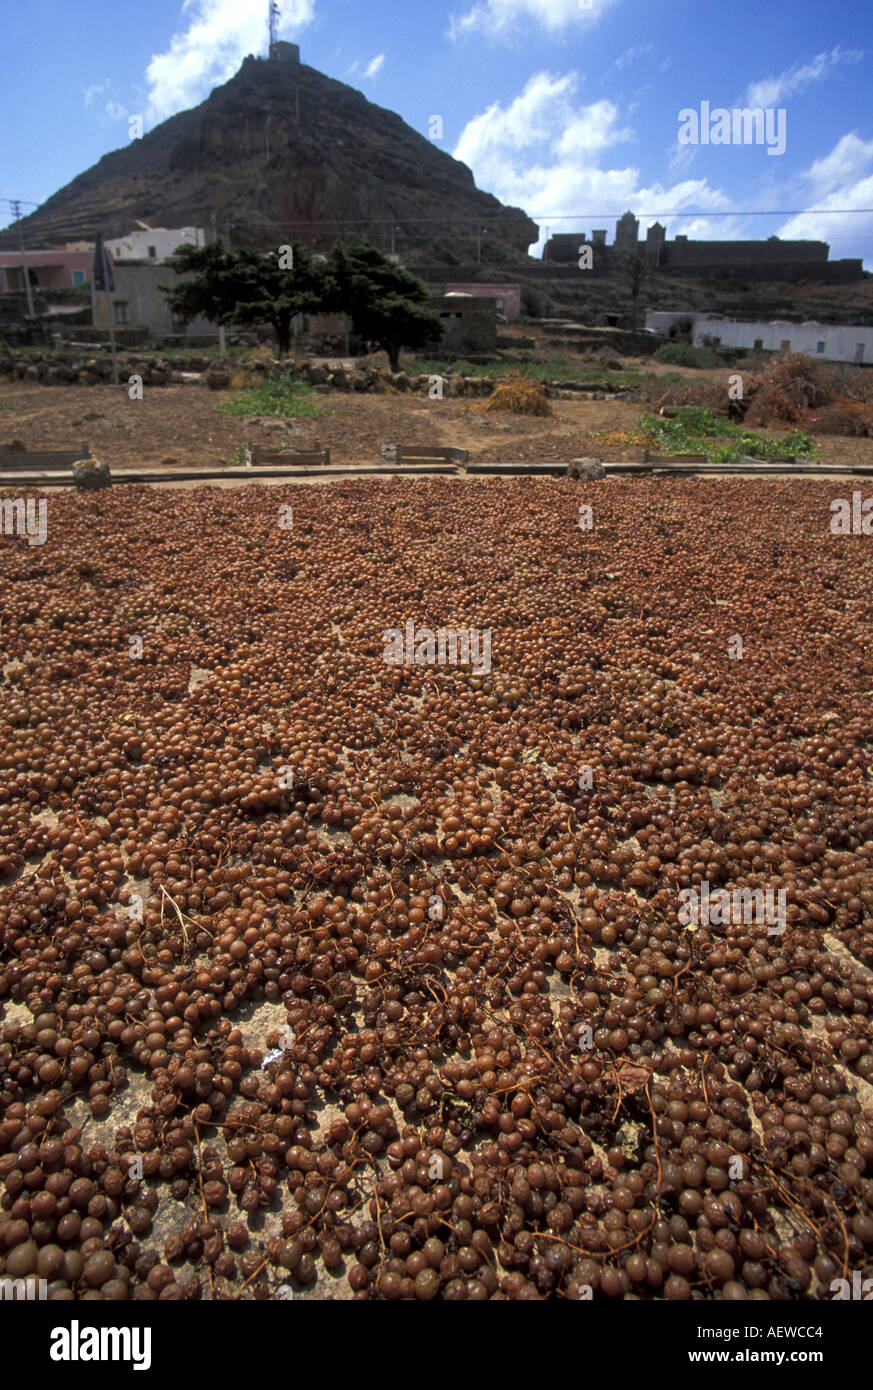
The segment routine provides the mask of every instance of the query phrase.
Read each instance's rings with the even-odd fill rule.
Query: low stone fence
[[[69,353],[34,352],[15,356],[0,354],[0,380],[21,380],[49,385],[94,384],[112,383],[112,362],[109,356],[78,355]],[[209,359],[201,356],[172,360],[123,352],[118,357],[119,380],[126,384],[132,374],[142,375],[144,384],[159,385],[184,381],[183,373],[206,372],[211,365]]]
[[[393,390],[426,394],[489,396],[494,388],[494,382],[486,378],[455,374],[447,369],[440,375],[414,375],[366,366],[350,369],[311,362],[286,362],[282,364],[260,360],[219,361],[196,355],[172,359],[123,353],[118,358],[119,383],[126,389],[130,376],[139,374],[144,386],[193,383],[207,386],[213,390],[228,390],[240,373],[256,379],[280,367],[291,379],[344,392],[386,393]],[[112,382],[112,363],[109,357],[59,355],[48,353],[32,353],[24,355],[0,355],[0,381],[19,380],[50,386],[108,384]]]
[[[290,378],[314,387],[345,392],[384,394],[393,392],[414,393],[437,399],[464,396],[484,399],[492,394],[498,379],[457,373],[447,366],[439,373],[415,374],[366,365],[353,367],[312,361],[218,360],[196,355],[170,358],[121,353],[118,360],[119,389],[127,389],[130,376],[139,375],[144,386],[201,385],[215,391],[233,390],[232,383],[244,376],[252,381],[279,369]],[[77,356],[35,352],[21,355],[0,355],[0,381],[19,380],[48,386],[112,384],[112,365],[109,356]],[[583,385],[573,380],[555,380],[539,383],[546,396],[564,398],[592,395],[602,398],[616,392],[607,382]]]

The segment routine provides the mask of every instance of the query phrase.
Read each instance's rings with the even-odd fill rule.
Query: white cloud
[[[376,56],[367,67],[364,73],[365,79],[371,79],[377,76],[384,65],[385,59],[385,53]]]
[[[106,114],[113,120],[122,120],[127,118],[127,110],[114,100],[110,99],[105,106]]]
[[[83,90],[84,100],[84,106],[89,107],[95,96],[102,94],[106,91],[110,84],[110,78],[107,77],[103,82],[90,86]]]
[[[482,33],[491,38],[504,39],[531,23],[537,24],[553,35],[574,24],[590,22],[603,12],[614,0],[475,0],[471,8],[460,17],[451,16],[449,34],[453,39],[462,38],[474,33]]]
[[[831,244],[831,259],[865,257],[869,267],[869,246],[873,237],[873,215],[849,210],[870,208],[873,204],[873,141],[863,141],[853,132],[841,138],[829,154],[814,162],[802,175],[809,188],[807,201],[814,210],[790,217],[777,231],[783,239],[803,239],[822,240]]]
[[[266,23],[267,7],[259,0],[184,0],[182,10],[188,26],[172,37],[168,51],[152,56],[147,69],[149,124],[153,125],[205,98],[212,87],[228,80],[236,72],[247,53],[264,54],[268,40]],[[314,18],[315,0],[283,0],[280,16],[280,38],[293,38]]]
[[[522,207],[541,221],[541,248],[547,224],[553,232],[602,224],[604,208],[620,214],[629,207],[655,213],[660,208],[675,210],[697,206],[730,209],[730,200],[703,180],[684,180],[670,187],[640,185],[639,170],[632,166],[610,168],[605,156],[612,148],[635,138],[615,104],[606,99],[581,107],[576,100],[577,78],[572,74],[559,77],[543,72],[533,76],[522,91],[506,108],[495,102],[466,125],[452,154],[471,166],[478,186],[496,195],[503,202]]]
[[[638,59],[656,51],[652,42],[644,45],[629,47],[616,59],[608,70],[607,74],[625,69]]]
[[[867,169],[873,164],[873,141],[863,141],[854,132],[842,137],[830,154],[813,162],[805,176],[811,182],[816,198],[852,185],[856,182],[862,170]]]
[[[794,93],[810,85],[828,79],[841,64],[860,62],[864,55],[858,50],[846,50],[837,45],[832,50],[820,53],[808,63],[798,64],[778,75],[750,84],[746,91],[744,103],[752,107],[762,107],[775,106]]]

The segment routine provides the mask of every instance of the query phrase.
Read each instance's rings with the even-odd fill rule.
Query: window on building
[[[129,323],[128,310],[128,306],[127,302],[116,301],[114,304],[114,319],[116,324],[121,325],[125,325]]]
[[[791,347],[790,339],[781,340],[781,350],[786,351],[790,351]]]
[[[816,347],[816,352],[819,354],[823,354],[826,349],[826,343],[823,341],[818,341]]]
[[[28,276],[31,286],[34,287],[39,288],[40,282],[38,273],[34,268],[28,267]]]
[[[85,284],[85,271],[81,269],[72,269],[71,276],[73,286],[80,286]]]
[[[496,302],[497,308],[497,312],[503,315],[505,311],[504,306],[505,302],[503,298],[498,298]]]
[[[763,339],[757,338],[754,342],[754,351],[763,351]]]
[[[156,258],[156,246],[148,246],[148,256],[151,260]]]

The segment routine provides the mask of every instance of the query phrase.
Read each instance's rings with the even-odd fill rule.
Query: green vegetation
[[[440,340],[441,322],[439,315],[427,306],[428,290],[425,284],[408,270],[390,260],[363,237],[348,237],[334,243],[325,267],[321,307],[324,312],[345,312],[351,320],[354,333],[366,341],[373,342],[388,355],[391,371],[398,371],[400,348],[415,349]]]
[[[316,417],[325,413],[325,407],[316,403],[314,391],[305,384],[291,380],[285,374],[277,373],[265,376],[263,380],[218,405],[217,410],[236,416],[268,415],[287,417]]]
[[[714,368],[722,365],[721,359],[715,350],[708,348],[698,348],[686,343],[677,342],[663,344],[654,354],[654,360],[668,364],[693,368]]]
[[[647,414],[640,421],[640,430],[652,439],[654,447],[665,453],[703,453],[710,462],[733,462],[744,456],[762,459],[785,457],[812,458],[818,453],[814,441],[800,429],[794,429],[775,439],[738,426],[727,418],[703,407],[689,406],[679,408],[675,418],[669,419]],[[731,440],[725,445],[712,444],[714,438]]]
[[[412,374],[440,375],[448,372],[497,380],[519,375],[538,383],[560,380],[581,385],[608,385],[620,390],[631,390],[651,379],[659,382],[683,379],[677,374],[669,374],[665,377],[656,377],[652,374],[643,374],[637,368],[606,369],[596,364],[574,365],[561,355],[531,361],[530,354],[519,355],[504,354],[500,363],[475,364],[461,358],[447,363],[417,356],[410,360],[408,371]]]
[[[463,359],[449,361],[440,361],[416,355],[410,358],[406,370],[412,375],[444,375],[449,372],[471,376],[494,378],[505,373],[506,369],[503,363],[476,364]]]
[[[182,244],[166,264],[174,271],[191,275],[190,279],[174,287],[160,286],[170,309],[185,324],[200,316],[220,325],[251,326],[268,323],[276,333],[279,355],[287,354],[291,345],[291,324],[295,315],[321,312],[328,291],[323,261],[314,257],[307,247],[295,241],[284,244],[276,250],[263,252],[245,248],[228,250],[217,240],[201,248]]]
[[[221,361],[227,358],[236,359],[243,359],[248,357],[252,351],[251,347],[238,345],[226,347],[224,354],[219,346],[215,344],[204,349],[179,350],[178,354],[180,357],[201,356],[210,360]],[[176,351],[164,355],[176,355]]]

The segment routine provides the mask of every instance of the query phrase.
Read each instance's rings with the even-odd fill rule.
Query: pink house
[[[93,263],[93,251],[43,250],[27,250],[26,261],[31,285],[35,288],[46,289],[84,285],[90,282]],[[25,287],[22,253],[18,251],[0,252],[0,292],[24,291]]]
[[[497,304],[497,313],[505,316],[508,321],[517,321],[521,314],[521,289],[519,285],[507,284],[486,284],[478,282],[466,284],[446,284],[445,294],[458,293],[496,298]]]

